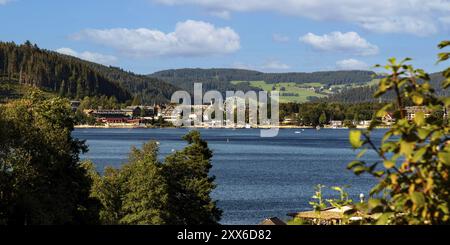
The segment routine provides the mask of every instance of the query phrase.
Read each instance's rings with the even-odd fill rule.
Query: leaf
[[[352,147],[356,149],[361,147],[363,143],[362,143],[361,139],[361,135],[362,135],[361,131],[357,130],[351,130],[349,134],[349,139],[352,146]]]
[[[366,167],[359,165],[361,166],[357,166],[353,168],[353,172],[357,175],[359,175],[365,172],[366,172]]]
[[[386,169],[390,169],[394,167],[395,167],[396,163],[395,165],[395,162],[390,161],[386,160],[385,162],[384,160],[384,166]]]
[[[445,79],[442,83],[443,88],[448,88],[450,85],[450,78],[446,78],[448,79]]]
[[[422,95],[418,94],[413,94],[412,96],[412,100],[414,103],[414,104],[418,105],[422,105],[424,101],[424,99]]]
[[[439,53],[438,56],[438,62],[441,62],[449,59],[450,53]]]
[[[402,153],[406,156],[410,156],[414,148],[415,143],[414,142],[410,142],[402,141],[400,144],[400,153]]]
[[[427,149],[428,148],[424,147],[415,152],[415,154],[413,156],[412,160],[413,162],[417,162],[421,160],[422,160],[423,157],[427,150]]]
[[[418,130],[417,128],[417,133],[418,137],[422,140],[425,140],[429,135],[431,131],[429,129],[419,128]]]
[[[443,102],[446,107],[450,107],[450,97],[446,97],[442,99]]]
[[[377,218],[376,226],[377,225],[386,225],[394,214],[395,213],[389,212],[385,213],[384,213]]]
[[[357,158],[360,158],[364,156],[364,155],[367,151],[367,149],[365,149],[361,150],[357,155]]]
[[[348,164],[347,169],[352,169],[357,166],[361,166],[364,165],[364,162],[360,161],[352,161],[352,162]]]
[[[448,78],[449,76],[450,78],[450,67],[446,69],[443,71],[443,76]]]
[[[424,112],[423,112],[419,111],[421,112],[416,112],[414,119],[414,121],[416,124],[416,125],[420,127],[421,126],[425,123],[425,116]]]
[[[392,106],[392,104],[388,104],[384,106],[381,109],[376,112],[376,117],[383,117],[387,114],[387,110],[391,108]]]
[[[411,195],[411,199],[416,206],[418,207],[422,207],[425,203],[425,195],[424,197],[423,193],[419,192],[413,192]]]
[[[443,40],[445,41],[441,41],[438,45],[438,48],[441,49],[445,48],[446,46],[450,46],[450,40]]]
[[[445,165],[450,167],[450,152],[439,152],[438,155],[439,161],[443,163]]]

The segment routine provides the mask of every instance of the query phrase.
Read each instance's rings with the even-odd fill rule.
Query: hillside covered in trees
[[[138,75],[113,67],[108,67],[51,51],[41,49],[27,41],[25,44],[17,45],[14,43],[8,43],[0,42],[0,80],[3,83],[9,83],[25,85],[35,87],[73,99],[80,99],[86,96],[97,96],[104,95],[110,97],[116,97],[118,101],[124,102],[136,98],[136,97],[144,103],[155,103],[168,102],[172,93],[177,89],[172,85],[157,79]]]
[[[202,82],[204,88],[211,89],[215,89],[221,91],[241,89],[245,90],[255,89],[244,83],[238,84],[231,84],[232,81],[264,81],[267,83],[296,83],[300,84],[305,83],[320,83],[326,85],[353,84],[358,83],[366,83],[372,80],[375,74],[374,72],[366,71],[334,71],[307,73],[265,73],[257,71],[238,69],[174,69],[156,72],[148,76],[162,79],[174,85],[187,90],[192,89],[194,82]]]
[[[391,92],[385,93],[382,97],[378,98],[374,98],[373,95],[377,90],[377,86],[372,85],[370,86],[366,86],[350,88],[346,88],[339,92],[335,94],[331,95],[325,99],[318,99],[315,101],[330,102],[358,103],[365,102],[369,102],[388,101],[394,99],[394,94]],[[431,73],[430,76],[430,85],[435,89],[436,95],[441,96],[450,96],[450,91],[443,89],[441,84],[444,79],[441,73]]]

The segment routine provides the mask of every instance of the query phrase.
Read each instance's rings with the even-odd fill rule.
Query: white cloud
[[[4,5],[12,1],[13,0],[0,0],[0,5]]]
[[[337,51],[350,53],[360,55],[374,55],[379,52],[379,48],[358,35],[358,33],[354,32],[349,32],[345,33],[339,32],[330,32],[332,33],[322,35],[322,36],[309,33],[299,38],[300,41],[309,45],[313,47],[314,49],[322,51]]]
[[[63,54],[72,56],[77,57],[81,59],[89,61],[106,65],[111,65],[117,62],[117,58],[114,56],[91,52],[87,51],[83,52],[80,53],[70,48],[63,47],[56,50],[56,52]]]
[[[345,59],[336,62],[336,68],[339,70],[368,70],[369,68],[369,66],[364,62],[359,60],[353,59]]]
[[[286,70],[292,68],[287,64],[285,64],[277,60],[270,60],[263,64],[261,68],[267,70]]]
[[[231,15],[229,11],[225,10],[218,10],[216,11],[210,11],[210,14],[217,17],[227,20],[231,18]]]
[[[238,12],[263,11],[270,11],[294,16],[298,16],[316,20],[343,21],[353,23],[371,31],[386,33],[406,33],[423,36],[439,32],[439,18],[450,15],[450,1],[446,0],[398,0],[394,1],[390,0],[363,1],[359,0],[289,0],[229,0],[225,1],[221,0],[152,0],[155,2],[168,5],[196,5],[204,8],[208,10]]]
[[[138,56],[205,56],[232,53],[240,49],[240,37],[234,30],[229,27],[217,28],[212,24],[200,21],[189,20],[177,23],[174,32],[166,33],[158,30],[142,28],[136,29],[117,28],[100,30],[96,29],[90,29],[82,31],[72,36],[75,40],[88,40],[105,46],[109,46],[129,55]]]
[[[272,35],[272,40],[275,42],[283,43],[285,42],[289,42],[290,40],[289,36],[288,36],[281,34],[276,33]]]
[[[251,65],[243,63],[244,62],[234,62],[231,66],[232,68],[239,69],[250,70],[257,69],[257,68]]]

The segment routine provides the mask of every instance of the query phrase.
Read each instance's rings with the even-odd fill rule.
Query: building
[[[85,110],[85,113],[96,118],[130,118],[130,117],[127,111],[119,110],[109,110],[101,109],[99,110]]]
[[[395,119],[392,113],[386,113],[382,118],[383,125],[384,124],[388,126],[392,125],[395,121]]]
[[[406,118],[409,120],[414,120],[415,117],[418,112],[423,112],[425,116],[425,118],[429,117],[431,115],[431,111],[425,107],[423,106],[409,106],[411,107],[406,107],[405,110],[406,114]]]
[[[331,121],[330,122],[330,126],[333,128],[339,128],[343,127],[343,121],[333,120]]]
[[[353,208],[349,206],[345,206],[340,208],[331,207],[324,209],[319,212],[315,211],[308,211],[296,213],[291,213],[287,216],[304,220],[311,224],[318,225],[338,225],[342,224],[345,219],[348,219],[348,222],[352,223],[356,223],[360,222],[364,220],[369,220],[373,218],[369,215],[358,212],[354,213],[351,217],[346,217],[346,212]]]
[[[134,118],[142,118],[140,117],[150,118],[154,117],[156,115],[154,106],[146,106],[141,105],[137,106],[129,106],[124,109],[130,115]]]
[[[372,121],[370,120],[362,120],[364,121],[360,121],[359,120],[358,125],[364,127],[369,127]]]

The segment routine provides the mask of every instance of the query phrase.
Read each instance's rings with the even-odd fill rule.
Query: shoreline
[[[233,130],[234,129],[248,129],[243,127],[236,128],[226,127],[207,127],[203,126],[197,127],[193,126],[187,127],[161,127],[133,125],[77,125],[73,127],[76,129],[161,129],[165,128],[174,129],[178,128],[199,129],[229,129]],[[262,127],[253,127],[249,129],[267,129],[271,128],[286,129],[316,129],[315,127],[309,126],[299,126],[283,125],[279,125],[281,126],[267,127],[268,126]],[[355,128],[340,127],[338,128],[329,126],[325,126],[320,129],[334,129],[338,130],[347,129],[367,129],[367,126],[358,126]],[[377,127],[377,129],[389,129],[388,125],[383,127]]]

